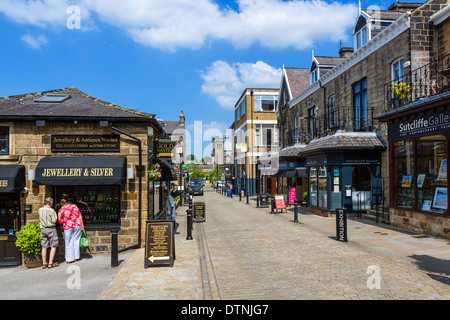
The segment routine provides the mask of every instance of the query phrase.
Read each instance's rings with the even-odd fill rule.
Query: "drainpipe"
[[[139,184],[138,191],[138,228],[138,243],[136,244],[120,250],[117,252],[122,252],[131,249],[140,248],[141,240],[141,228],[142,224],[141,220],[142,200],[142,173],[143,169],[142,164],[142,141],[138,138],[132,135],[110,125],[111,129],[127,136],[131,138],[137,142],[139,147],[139,166],[136,171],[137,171],[138,177],[138,186]]]

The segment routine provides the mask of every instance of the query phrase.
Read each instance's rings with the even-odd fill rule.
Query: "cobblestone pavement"
[[[403,232],[378,225],[348,220],[349,242],[337,242],[334,237],[335,220],[305,213],[298,215],[301,223],[293,223],[293,213],[270,214],[270,209],[256,208],[254,201],[247,205],[236,198],[230,199],[211,190],[202,197],[195,197],[196,201],[206,201],[206,223],[194,223],[193,240],[186,240],[186,207],[179,208],[177,218],[180,225],[176,239],[176,259],[173,267],[161,267],[144,269],[144,252],[141,248],[134,253],[101,294],[99,299],[173,299],[196,300],[239,300],[370,299],[450,299],[450,293],[450,241],[427,236]]]

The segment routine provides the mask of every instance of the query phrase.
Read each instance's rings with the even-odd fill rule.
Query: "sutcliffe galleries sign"
[[[392,140],[400,138],[405,138],[429,134],[442,132],[450,130],[450,109],[443,112],[430,115],[426,115],[421,117],[398,123],[389,124],[388,129],[388,136],[389,140]]]
[[[52,152],[120,152],[120,135],[51,135],[51,146]]]
[[[174,150],[173,150],[176,144],[176,142],[172,141],[157,140],[154,144],[154,149],[155,157],[160,159],[162,158],[166,158],[171,159],[173,155]]]

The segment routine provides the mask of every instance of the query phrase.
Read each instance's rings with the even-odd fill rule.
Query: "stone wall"
[[[121,185],[120,190],[121,196],[120,203],[121,229],[118,237],[119,249],[137,244],[138,238],[138,218],[139,214],[138,205],[138,174],[135,167],[139,164],[139,158],[138,145],[136,141],[120,133],[120,153],[84,153],[76,152],[72,153],[64,152],[52,153],[50,142],[51,135],[66,134],[90,134],[94,135],[119,134],[111,129],[92,124],[73,124],[61,123],[57,124],[49,123],[43,127],[37,127],[34,122],[19,122],[10,125],[10,140],[11,150],[9,156],[0,156],[0,164],[25,164],[26,174],[28,169],[35,169],[40,159],[46,156],[78,156],[87,155],[92,156],[97,155],[112,156],[123,155],[127,157],[127,168],[135,168],[135,179],[127,179],[126,184]],[[148,161],[147,152],[149,144],[148,125],[118,125],[117,128],[138,138],[142,141],[142,163],[146,170],[142,178],[142,214],[141,218],[142,224],[142,240],[145,233],[145,221],[147,217],[148,176],[146,172],[148,168]],[[27,175],[26,182],[29,192],[21,198],[21,206],[32,204],[32,212],[27,214],[26,222],[38,222],[38,210],[44,203],[46,197],[54,197],[52,186],[37,186],[29,180]],[[95,229],[87,228],[87,232],[90,242],[90,249],[92,253],[110,251],[111,236],[108,229]],[[64,243],[62,230],[60,236],[60,251],[63,252]],[[54,199],[56,203],[61,199]]]

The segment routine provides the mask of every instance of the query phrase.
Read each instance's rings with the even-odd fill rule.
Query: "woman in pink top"
[[[81,235],[81,231],[84,227],[81,214],[77,206],[71,203],[68,203],[66,199],[62,199],[60,203],[62,207],[58,212],[58,217],[59,223],[63,225],[64,230],[65,244],[65,253],[66,263],[71,263],[80,259],[80,248],[79,244]]]

